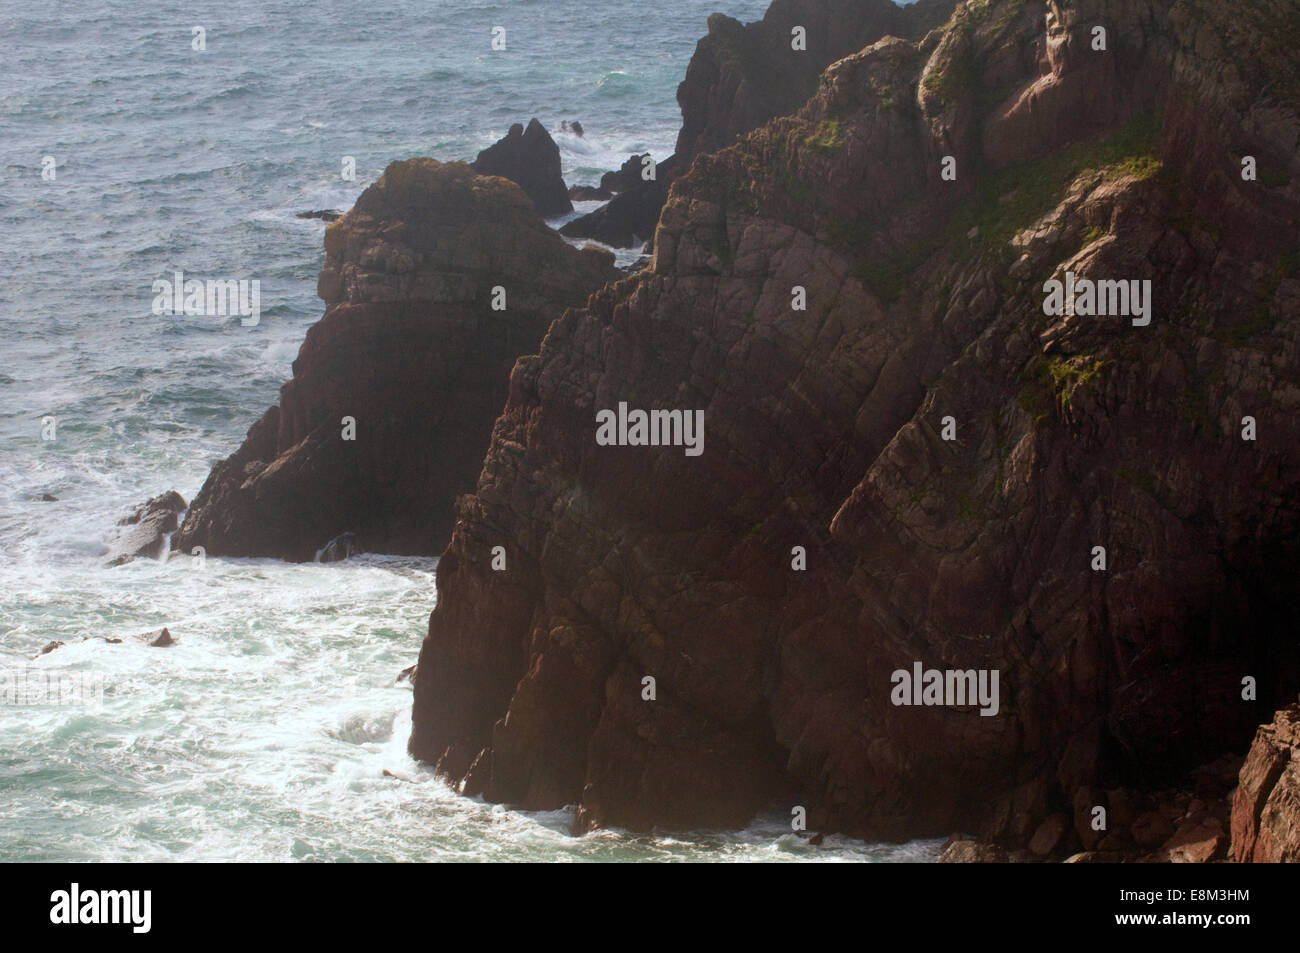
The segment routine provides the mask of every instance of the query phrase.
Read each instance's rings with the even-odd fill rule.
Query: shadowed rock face
[[[467,165],[419,159],[392,164],[349,213],[325,232],[327,259],[318,282],[326,313],[308,332],[280,399],[251,429],[242,448],[214,468],[172,544],[180,551],[203,545],[209,555],[268,556],[308,561],[331,540],[349,532],[354,550],[409,554],[435,554],[450,535],[452,499],[474,486],[494,420],[505,401],[509,370],[518,354],[535,352],[551,319],[617,274],[608,253],[575,250],[544,225],[524,191],[504,178],[477,176]],[[504,287],[506,311],[493,310],[494,287]],[[355,420],[355,440],[345,440],[345,416]]]
[[[924,0],[902,8],[889,0],[775,0],[760,22],[744,24],[720,13],[708,18],[708,35],[700,40],[676,95],[684,118],[675,149],[685,169],[697,155],[717,151],[774,118],[795,112],[816,92],[821,72],[830,64],[888,35],[916,40],[949,17],[956,0]],[[792,49],[794,27],[804,28],[806,49]]]
[[[533,202],[539,214],[545,217],[553,217],[572,211],[573,207],[561,173],[562,165],[558,147],[550,135],[537,119],[533,118],[526,127],[518,123],[512,126],[506,137],[480,152],[471,167],[479,174],[504,177],[520,185]]]
[[[709,18],[709,34],[699,42],[677,94],[684,118],[675,155],[660,163],[655,180],[642,180],[640,157],[632,156],[618,172],[607,173],[600,186],[616,193],[606,206],[566,224],[560,233],[573,238],[591,238],[615,247],[637,247],[650,239],[672,183],[698,154],[720,150],[774,117],[794,112],[816,91],[819,74],[831,63],[889,34],[915,38],[943,21],[956,0],[927,0],[900,8],[888,0],[777,0],[759,22],[744,24],[719,13]],[[791,49],[793,26],[805,29],[805,49]]]
[[[1049,35],[1040,3],[967,4],[920,43],[889,37],[825,70],[818,93],[796,116],[773,121],[679,177],[660,219],[653,267],[606,288],[553,324],[539,355],[520,359],[474,495],[461,501],[419,667],[411,751],[472,793],[534,809],[579,803],[578,827],[742,825],[767,804],[807,806],[811,828],[899,838],[963,830],[1022,848],[1052,815],[1072,816],[1081,789],[1159,784],[1246,743],[1261,708],[1294,696],[1300,677],[1292,583],[1299,559],[1296,494],[1300,480],[1300,287],[1294,250],[1300,242],[1300,123],[1291,89],[1300,73],[1294,4],[1197,0],[1085,0],[1056,4],[1065,31]],[[1045,315],[1044,281],[1067,271],[1093,279],[1152,280],[1152,323],[1135,328],[1128,316]],[[707,448],[597,446],[596,413],[618,406],[705,410]],[[1000,672],[1000,712],[891,704],[892,672],[924,666]],[[1096,104],[1080,105],[1071,76],[1113,75]],[[1240,178],[1243,151],[1269,171],[1256,182]],[[1108,25],[1108,52],[1089,49],[1093,24]],[[1259,679],[1259,702],[1242,702],[1245,675]],[[806,549],[807,571],[791,570],[794,546]],[[494,546],[509,554],[505,572],[491,569]],[[944,156],[956,157],[956,181],[941,178]],[[807,310],[791,309],[793,287],[806,289]],[[1106,570],[1093,572],[1094,546],[1106,547]],[[1257,440],[1242,440],[1244,416],[1256,419]],[[644,677],[655,678],[656,700],[643,700]]]
[[[1231,858],[1238,862],[1300,862],[1300,702],[1278,711],[1272,723],[1260,727],[1242,768],[1231,819],[1232,839]]]

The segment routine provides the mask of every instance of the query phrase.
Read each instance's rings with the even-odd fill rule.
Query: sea
[[[571,809],[537,814],[459,796],[406,754],[412,692],[397,674],[415,662],[435,596],[437,560],[366,555],[331,564],[188,557],[105,566],[105,543],[132,506],[172,488],[192,500],[214,462],[230,454],[277,395],[307,330],[323,313],[315,291],[325,224],[297,212],[348,208],[390,161],[417,156],[464,161],[535,115],[557,138],[569,184],[592,184],[632,153],[671,154],[681,118],[674,94],[709,14],[717,9],[746,22],[760,18],[769,0],[623,2],[430,0],[258,0],[34,3],[0,0],[0,560],[0,861],[932,861],[937,842],[882,846],[831,835],[818,847],[791,831],[789,809],[773,807],[744,831],[600,832],[574,839]],[[261,320],[153,314],[153,281],[173,275],[260,280]],[[143,646],[133,635],[166,626],[178,641],[167,649]],[[505,50],[492,50],[495,28],[504,28]],[[575,119],[585,128],[581,138],[561,128]]]

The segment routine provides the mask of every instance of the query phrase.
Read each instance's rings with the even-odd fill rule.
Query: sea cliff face
[[[701,154],[673,187],[657,227],[653,265],[556,318],[538,352],[516,363],[474,494],[460,501],[418,670],[411,749],[469,792],[532,809],[579,804],[576,828],[741,825],[766,806],[807,808],[810,828],[898,838],[965,830],[1017,847],[1093,789],[1160,784],[1246,744],[1300,684],[1294,599],[1300,469],[1299,72],[1300,15],[1287,0],[1081,0],[1041,3],[970,0],[919,40],[888,36],[828,67],[811,101],[715,154]],[[706,448],[598,445],[596,414],[618,407],[704,410]],[[999,673],[999,709],[894,704],[894,672],[924,667]],[[1148,280],[1147,314],[1044,313],[1047,281],[1125,281],[1137,299]]]
[[[308,561],[333,538],[349,532],[355,549],[402,554],[437,554],[450,538],[452,500],[474,487],[493,422],[505,400],[509,369],[519,354],[535,352],[551,319],[617,275],[609,253],[572,248],[544,224],[524,190],[502,177],[476,175],[468,165],[419,159],[393,163],[348,214],[325,231],[326,261],[317,285],[326,313],[308,332],[279,401],[251,429],[247,440],[232,457],[214,467],[173,541],[173,551],[203,546],[209,555],[268,556]]]

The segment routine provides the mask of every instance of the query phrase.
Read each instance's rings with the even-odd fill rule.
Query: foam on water
[[[680,118],[673,94],[710,12],[719,7],[745,21],[760,17],[768,0],[679,0],[619,7],[616,26],[585,3],[388,0],[302,5],[295,0],[37,5],[0,0],[9,71],[0,101],[0,254],[7,267],[0,300],[0,669],[101,685],[101,705],[0,705],[0,860],[238,860],[613,859],[882,860],[932,857],[931,842],[890,849],[832,837],[819,849],[792,835],[779,812],[741,832],[635,836],[613,830],[571,839],[571,812],[524,813],[460,797],[407,757],[411,688],[394,677],[415,660],[434,598],[435,560],[366,556],[326,565],[209,558],[199,570],[189,557],[106,568],[99,557],[115,521],[136,503],[173,487],[191,499],[215,461],[229,454],[277,395],[308,326],[322,314],[315,290],[325,223],[295,218],[298,211],[349,207],[391,160],[419,155],[468,160],[515,123],[537,116],[555,133],[569,182],[592,184],[634,152],[671,153]],[[192,277],[260,278],[263,321],[250,329],[233,319],[151,315],[152,281],[179,269]],[[180,642],[152,649],[129,637],[165,625]],[[500,23],[510,31],[507,54],[486,53],[490,27]],[[207,27],[207,54],[189,49],[193,24]],[[57,159],[57,181],[42,182],[39,163],[48,154]],[[356,182],[338,177],[346,154],[357,159]],[[45,416],[57,417],[57,440],[40,439]],[[558,132],[565,119],[583,122],[583,138]],[[33,659],[53,639],[66,646]]]

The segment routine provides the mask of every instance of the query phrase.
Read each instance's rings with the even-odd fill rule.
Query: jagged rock
[[[776,116],[794,111],[816,91],[819,74],[831,63],[887,35],[918,37],[943,21],[956,0],[927,0],[901,8],[890,0],[776,0],[761,21],[746,25],[719,13],[709,17],[709,34],[699,42],[677,96],[684,117],[675,155],[658,164],[655,181],[643,179],[645,154],[631,156],[618,170],[604,174],[599,187],[615,195],[606,206],[565,225],[560,232],[571,238],[592,238],[617,248],[635,247],[650,241],[671,184],[699,154],[717,151]],[[791,50],[791,28],[797,24],[807,30],[807,49]]]
[[[545,225],[520,187],[502,178],[478,176],[465,164],[416,159],[394,163],[325,234],[326,261],[317,286],[327,306],[323,319],[308,331],[280,400],[252,428],[238,452],[214,468],[176,537],[177,550],[203,545],[208,555],[273,556],[305,562],[342,533],[354,533],[353,551],[427,555],[437,553],[450,535],[453,498],[474,487],[493,422],[507,396],[509,369],[519,355],[535,352],[551,319],[618,275],[608,251],[573,249]],[[496,287],[506,289],[505,310],[492,310]],[[356,422],[350,441],[345,417]]]
[[[1288,27],[1294,9],[1273,1],[1241,9],[1211,0],[1076,0],[1071,37],[1111,14],[1142,27],[1110,31],[1113,101],[1080,128],[1044,123],[1029,160],[982,154],[990,124],[1007,121],[1002,105],[1042,77],[1043,15],[1034,3],[961,4],[945,27],[918,43],[891,36],[833,64],[799,114],[775,120],[680,174],[658,221],[653,267],[603,289],[551,325],[543,350],[518,362],[474,495],[460,500],[415,688],[411,752],[459,784],[473,764],[484,798],[534,810],[577,804],[576,829],[742,825],[782,790],[800,790],[813,829],[893,839],[969,829],[982,840],[1025,846],[1049,816],[1069,813],[1078,788],[1148,788],[1240,747],[1256,704],[1274,705],[1300,682],[1299,609],[1289,595],[1300,555],[1294,499],[1300,487],[1300,284],[1290,277],[1300,233],[1299,97],[1279,97],[1300,65],[1295,48],[1262,42]],[[1043,281],[1065,273],[1152,281],[1154,322],[1139,329],[1125,316],[1045,315]],[[916,661],[1001,674],[1000,712],[893,704],[890,674]],[[597,445],[595,414],[619,406],[704,410],[706,449]],[[1157,850],[1176,832],[1159,806],[1133,819],[1133,838]],[[1240,142],[1268,157],[1269,182],[1240,179]],[[1075,94],[1067,82],[1037,88],[1034,109],[1046,116]],[[1240,678],[1264,660],[1260,702],[1242,703]],[[1240,439],[1244,414],[1268,422],[1266,443]],[[509,572],[490,569],[496,545],[510,551]],[[1107,570],[1091,571],[1092,546],[1106,545]],[[940,177],[945,155],[973,174]],[[790,570],[794,546],[807,555],[806,570]],[[794,286],[805,289],[807,310],[791,308]],[[646,676],[657,679],[657,699],[641,698]],[[947,415],[957,423],[957,441],[940,436]],[[1191,805],[1158,801],[1176,818]]]
[[[1173,837],[1162,846],[1162,853],[1169,862],[1182,863],[1207,863],[1219,857],[1228,844],[1223,824],[1215,818],[1205,818],[1195,821],[1189,821],[1181,824]]]
[[[318,219],[328,222],[332,222],[342,217],[344,213],[338,210],[331,209],[325,210],[306,211],[297,213],[296,217],[302,219]]]
[[[562,165],[558,147],[550,135],[535,117],[526,126],[517,123],[511,127],[506,137],[480,152],[471,167],[480,175],[504,177],[520,185],[536,207],[538,214],[548,218],[567,213],[573,209],[561,172]]]
[[[684,118],[675,151],[685,169],[697,155],[718,151],[776,117],[793,113],[817,91],[819,78],[827,66],[887,36],[917,39],[946,20],[957,0],[925,0],[903,8],[888,0],[775,0],[760,21],[746,25],[718,12],[708,18],[708,35],[700,40],[676,94]],[[806,30],[806,50],[793,50],[791,30],[798,25]]]
[[[395,680],[399,683],[405,681],[414,684],[417,677],[418,665],[412,665],[402,670]]]
[[[668,186],[677,173],[679,165],[671,156],[657,167],[655,180],[640,181],[616,193],[606,205],[590,213],[565,224],[560,229],[560,234],[573,238],[591,238],[611,246],[621,248],[641,246],[651,239],[668,191]]]
[[[119,566],[138,558],[159,558],[167,548],[167,536],[178,528],[178,515],[186,511],[187,504],[177,491],[171,490],[140,505],[128,516],[118,521],[118,526],[123,527],[109,543],[106,558],[109,566]]]
[[[44,655],[49,653],[60,647],[64,646],[66,642],[55,640],[46,644],[41,650],[40,655]]]
[[[1238,862],[1300,862],[1300,701],[1278,711],[1271,723],[1260,726],[1240,771],[1239,783],[1232,807],[1231,824],[1231,857]]]
[[[172,636],[168,628],[165,627],[157,630],[141,634],[135,636],[135,639],[151,647],[164,647],[172,645],[176,643],[176,639]]]
[[[1008,861],[1007,851],[996,845],[966,839],[952,840],[946,847],[939,858],[939,863],[1004,863]]]
[[[650,153],[633,154],[621,165],[620,169],[605,173],[600,180],[600,188],[610,193],[617,193],[636,188],[644,184],[643,171],[646,167],[646,160],[650,158]]]
[[[571,133],[580,138],[584,136],[584,129],[580,121],[574,120],[573,121],[565,120],[561,122],[561,130]]]

